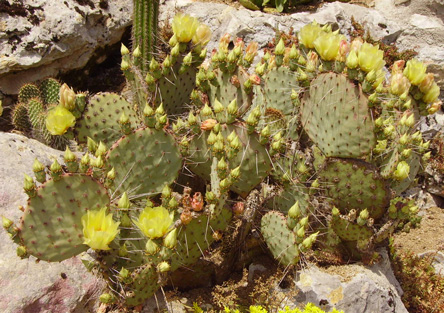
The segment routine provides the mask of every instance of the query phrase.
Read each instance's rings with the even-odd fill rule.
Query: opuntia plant
[[[308,24],[298,32],[298,42],[287,46],[283,38],[253,66],[259,45],[251,42],[246,48],[242,39],[235,39],[233,48],[229,50],[230,35],[223,36],[208,63],[203,65],[210,33],[208,28],[190,16],[178,15],[173,20],[174,35],[169,41],[171,50],[162,61],[151,58],[146,74],[142,75],[137,48],[131,53],[123,45],[121,67],[129,81],[142,88],[144,96],[131,103],[117,95],[105,93],[89,98],[74,128],[76,139],[86,150],[79,160],[67,147],[64,166],[54,162],[48,171],[38,160],[34,165],[35,179],[25,175],[24,188],[29,197],[28,205],[18,225],[5,218],[2,224],[18,245],[17,252],[20,257],[32,256],[49,262],[60,261],[88,251],[84,264],[95,270],[108,282],[108,290],[100,298],[103,303],[117,302],[130,307],[140,305],[165,283],[167,275],[180,267],[194,264],[211,245],[220,231],[228,231],[233,212],[242,219],[243,205],[235,205],[233,211],[228,206],[229,200],[245,198],[259,190],[264,203],[255,208],[261,215],[260,231],[272,255],[283,265],[296,265],[304,252],[314,249],[340,254],[348,259],[375,260],[375,246],[382,244],[400,226],[417,222],[417,207],[412,199],[403,198],[402,193],[414,182],[422,162],[427,161],[429,143],[424,141],[416,128],[420,115],[434,114],[439,108],[439,89],[423,63],[416,60],[395,62],[389,81],[385,78],[383,54],[377,47],[356,38],[352,43],[328,25]],[[193,190],[197,179],[204,186]]]

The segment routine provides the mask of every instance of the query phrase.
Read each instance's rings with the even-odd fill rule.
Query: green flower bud
[[[70,150],[68,146],[67,145],[64,155],[64,161],[67,162],[72,162],[76,161],[76,157],[72,151]]]
[[[403,161],[402,161],[400,162],[399,162],[395,171],[394,170],[393,176],[395,179],[400,181],[405,179],[409,176],[410,168],[409,164],[407,162]]]
[[[45,168],[43,164],[36,158],[33,164],[33,172],[35,173],[39,172],[44,171]]]
[[[136,58],[138,58],[142,56],[141,50],[140,49],[138,45],[134,50],[133,52],[133,56]]]
[[[255,69],[256,74],[260,76],[263,76],[265,74],[266,64],[267,63],[258,63]]]
[[[170,271],[171,267],[170,264],[165,261],[163,261],[157,265],[157,270],[162,273],[165,272],[166,272]]]
[[[162,190],[161,195],[162,193],[162,198],[164,199],[168,199],[172,196],[172,192],[171,188],[167,185],[165,185]]]
[[[114,166],[110,171],[108,171],[107,175],[107,179],[112,180],[114,180],[116,176],[115,170]]]
[[[125,191],[119,200],[118,203],[118,208],[121,209],[128,209],[130,208],[130,204],[128,196],[126,192]]]
[[[238,109],[237,100],[235,99],[231,101],[227,108],[227,110],[228,114],[233,115],[237,115],[238,113]]]
[[[174,249],[177,245],[177,228],[175,228],[167,234],[163,241],[164,246],[170,249]]]
[[[230,147],[235,150],[239,150],[242,146],[242,145],[238,136],[236,136],[230,143]]]
[[[100,141],[95,153],[96,158],[97,157],[106,155],[107,149],[105,145],[102,141]]]
[[[92,138],[88,137],[87,138],[87,145],[88,151],[89,151],[94,154],[95,153],[98,146],[98,145]]]
[[[172,197],[168,203],[168,207],[171,209],[176,209],[179,205],[179,204],[175,197]]]
[[[188,116],[188,123],[190,126],[198,124],[197,123],[197,119],[195,115],[194,115],[192,111],[191,110]]]
[[[240,166],[237,167],[231,170],[229,176],[235,180],[237,180],[240,176]]]
[[[120,51],[122,56],[127,55],[130,53],[128,48],[122,43],[121,45],[121,49]]]
[[[211,145],[215,144],[215,143],[217,140],[216,134],[212,131],[211,131],[207,139],[207,144],[211,146]]]
[[[279,42],[278,43],[275,48],[275,55],[284,55],[285,51],[285,46],[283,38],[280,38]]]
[[[405,159],[411,158],[410,157],[412,153],[412,149],[405,149],[401,152],[401,156]]]
[[[60,173],[62,172],[62,168],[60,164],[58,162],[56,158],[52,164],[51,164],[50,168],[51,172],[56,173]]]
[[[145,246],[146,253],[149,255],[153,255],[157,253],[160,249],[158,245],[151,239],[148,239],[148,240]]]
[[[410,141],[410,139],[407,133],[404,134],[400,137],[399,142],[402,145],[407,145]]]
[[[2,217],[2,222],[3,228],[7,230],[8,229],[13,225],[13,222],[7,218],[3,216]]]
[[[130,65],[127,60],[123,59],[122,59],[120,68],[121,68],[122,71],[125,71],[129,69]]]
[[[299,53],[297,49],[295,44],[293,44],[290,50],[289,57],[291,59],[297,59],[299,57]]]
[[[210,107],[209,107],[207,103],[205,103],[204,107],[201,111],[201,115],[204,117],[208,117],[212,115],[213,113],[213,112]]]
[[[291,218],[296,219],[301,215],[301,209],[300,211],[299,201],[298,201],[289,209],[288,214]]]
[[[160,69],[160,65],[153,56],[152,58],[149,66],[151,72],[158,71]]]

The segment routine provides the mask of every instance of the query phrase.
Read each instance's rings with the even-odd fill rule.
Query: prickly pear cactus
[[[41,260],[60,261],[88,250],[89,257],[83,263],[102,275],[108,283],[108,290],[100,299],[108,304],[114,301],[131,307],[140,305],[166,282],[169,273],[183,266],[192,266],[212,245],[219,232],[231,231],[232,213],[227,204],[258,192],[263,204],[257,206],[261,234],[271,254],[284,266],[296,265],[307,250],[321,248],[345,254],[347,259],[371,260],[376,245],[383,244],[399,226],[415,224],[418,209],[413,200],[403,198],[402,193],[414,182],[423,162],[429,158],[428,145],[416,128],[421,115],[434,114],[439,108],[439,89],[423,63],[416,60],[395,62],[387,82],[382,51],[358,38],[351,42],[327,25],[322,27],[315,23],[303,27],[298,34],[298,44],[286,44],[284,37],[252,67],[258,45],[252,43],[247,46],[239,38],[229,50],[231,37],[224,35],[209,61],[204,63],[210,32],[194,18],[180,15],[173,20],[174,35],[169,42],[171,49],[162,60],[153,58],[141,67],[141,53],[136,47],[131,54],[123,45],[121,67],[134,91],[133,104],[114,94],[102,93],[91,98],[77,97],[67,108],[76,118],[74,130],[81,148],[88,148],[79,159],[67,148],[64,168],[57,164],[51,165],[51,179],[46,180],[46,170],[38,161],[34,166],[37,184],[31,177],[25,177],[25,190],[31,199],[18,226],[7,220],[2,223],[19,247],[17,251],[22,258],[32,254]],[[16,106],[17,124],[24,128],[31,119],[49,120],[39,88],[28,84],[20,96],[22,102],[36,101],[34,109]],[[60,93],[60,103],[70,98],[70,94]],[[51,90],[49,81],[41,90]]]

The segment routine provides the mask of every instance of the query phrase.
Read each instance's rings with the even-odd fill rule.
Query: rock
[[[71,0],[61,1],[27,0],[18,2],[9,0],[9,3],[15,2],[15,10],[4,13],[9,6],[4,3],[0,15],[0,91],[5,94],[17,94],[20,86],[27,82],[34,81],[49,76],[54,76],[62,72],[83,67],[90,59],[97,48],[106,46],[118,42],[127,27],[131,24],[132,0],[114,1],[105,1],[108,5],[99,5],[99,1],[80,1]]]
[[[294,307],[298,304],[310,302],[321,306],[327,311],[335,307],[346,312],[362,313],[367,312],[385,312],[408,313],[401,300],[402,290],[395,278],[391,268],[389,259],[386,250],[380,250],[382,257],[382,261],[372,266],[353,265],[346,265],[327,270],[321,269],[316,266],[311,265],[306,269],[298,271],[295,283],[299,291],[296,297],[285,304]]]
[[[103,283],[86,270],[79,259],[73,258],[60,263],[35,262],[35,258],[21,260],[15,253],[16,247],[2,228],[0,232],[0,293],[0,312],[10,313],[29,312],[38,312],[45,313],[56,312],[83,313],[93,309],[97,298],[103,287]],[[48,147],[37,141],[15,134],[0,132],[0,194],[0,215],[5,216],[16,222],[23,212],[18,210],[18,205],[26,205],[27,197],[22,188],[24,172],[32,177],[32,166],[36,157],[45,165],[50,165],[56,157],[62,163],[63,153]]]

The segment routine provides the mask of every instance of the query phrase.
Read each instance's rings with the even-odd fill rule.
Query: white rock
[[[313,265],[298,272],[298,278],[295,282],[296,286],[300,289],[298,295],[287,304],[291,307],[296,305],[296,303],[303,303],[311,302],[317,305],[322,304],[327,311],[335,307],[346,312],[360,313],[383,312],[408,313],[401,300],[402,290],[397,282],[391,269],[389,258],[385,250],[380,250],[382,257],[382,261],[372,266],[350,265],[341,266],[341,273],[347,273],[347,277],[343,277],[338,274],[331,274],[324,271]],[[291,306],[291,302],[295,303]]]
[[[97,298],[104,285],[94,276],[86,270],[79,259],[73,258],[60,263],[35,262],[35,258],[21,260],[16,254],[16,246],[2,228],[0,232],[0,280],[2,288],[0,288],[0,312],[8,313],[27,312],[33,312],[50,313],[54,312],[83,313],[93,309]],[[19,205],[26,206],[27,195],[22,190],[24,173],[33,176],[32,169],[33,162],[37,157],[44,165],[50,165],[56,157],[62,163],[62,152],[48,147],[37,141],[15,134],[0,132],[0,215],[5,216],[16,222],[23,213],[17,209]],[[62,273],[66,274],[66,279],[62,278]]]
[[[0,91],[5,94],[17,94],[20,86],[26,82],[33,81],[48,76],[54,76],[61,72],[83,67],[92,56],[97,48],[102,47],[118,42],[126,28],[131,24],[132,0],[108,1],[108,9],[100,9],[98,0],[92,1],[94,8],[88,5],[83,6],[78,4],[75,0],[57,1],[33,0],[24,0],[19,2],[28,9],[33,9],[35,13],[28,12],[28,17],[16,16],[10,16],[5,13],[0,13]],[[38,23],[33,24],[31,18],[37,19]]]

